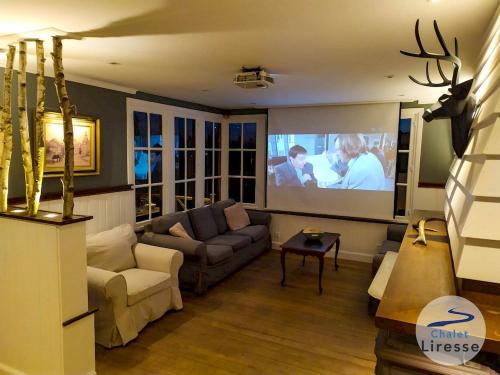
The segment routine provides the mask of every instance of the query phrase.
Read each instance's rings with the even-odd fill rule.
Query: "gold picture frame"
[[[75,163],[74,164],[74,176],[100,175],[100,119],[89,116],[76,115],[72,117],[73,121]],[[59,177],[64,175],[64,142],[63,119],[61,113],[55,112],[45,112],[43,119],[46,152],[44,172],[44,177]]]

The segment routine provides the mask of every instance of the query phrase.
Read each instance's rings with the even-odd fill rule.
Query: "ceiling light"
[[[110,65],[115,65],[116,66],[121,65],[121,63],[113,61],[114,62],[109,62]]]
[[[383,77],[390,79],[394,78],[394,75],[392,74],[388,74],[390,75],[386,75]]]

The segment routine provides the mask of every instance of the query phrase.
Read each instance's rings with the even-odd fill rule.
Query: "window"
[[[155,217],[162,215],[163,189],[162,161],[163,157],[162,148],[163,145],[162,116],[158,114],[134,111],[133,116],[134,138],[134,180],[136,207],[136,222],[140,222],[150,220]]]
[[[196,125],[196,121],[193,119],[179,117],[175,117],[174,142],[175,164],[175,211],[182,211],[195,207],[195,190],[196,182],[195,178],[196,156],[196,139],[195,135]]]
[[[229,144],[228,167],[228,196],[236,201],[251,204],[256,204],[255,188],[256,186],[256,147],[257,127],[256,123],[229,123]]]
[[[204,203],[209,204],[221,200],[221,124],[209,121],[205,121],[205,173],[204,196]]]

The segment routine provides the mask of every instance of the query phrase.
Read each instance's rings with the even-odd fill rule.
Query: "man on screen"
[[[307,150],[303,147],[299,145],[292,146],[289,151],[287,161],[275,167],[275,171],[276,185],[279,186],[299,187],[312,186],[316,186],[317,182],[313,172],[313,165],[306,162],[307,154]]]
[[[384,190],[385,184],[385,175],[383,167],[380,161],[373,153],[369,152],[365,140],[362,135],[354,134],[340,134],[335,141],[335,147],[337,155],[340,161],[347,163],[348,168],[339,187],[345,189],[380,190]]]

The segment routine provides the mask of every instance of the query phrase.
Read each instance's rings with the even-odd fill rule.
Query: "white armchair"
[[[159,318],[167,311],[171,309],[180,310],[183,306],[179,288],[178,273],[183,261],[183,255],[180,251],[143,244],[137,244],[136,238],[131,225],[124,225],[108,231],[87,237],[88,282],[89,304],[99,309],[95,316],[95,338],[97,343],[109,348],[125,344],[137,337],[139,332],[150,322]]]

